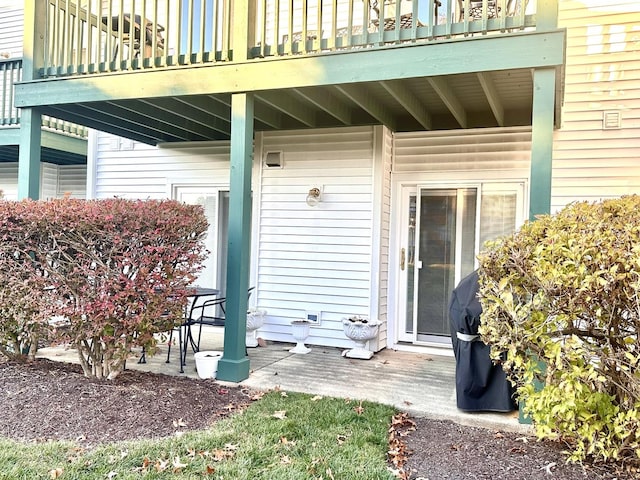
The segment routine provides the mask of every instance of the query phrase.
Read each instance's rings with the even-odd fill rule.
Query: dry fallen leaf
[[[291,458],[290,457],[285,455],[280,458],[280,463],[283,464],[291,464],[292,462]]]
[[[182,427],[186,427],[188,425],[181,419],[183,418],[181,418],[177,420],[173,420],[173,424],[174,428]]]
[[[63,469],[61,468],[56,468],[49,471],[50,478],[53,480],[58,479],[63,473]]]
[[[272,417],[279,419],[285,419],[286,417],[286,411],[284,410],[280,410],[282,411],[275,411],[272,415]]]
[[[173,472],[174,473],[178,473],[184,468],[188,466],[187,464],[181,462],[179,456],[175,456],[172,462]]]
[[[361,415],[364,413],[364,409],[362,406],[362,402],[360,402],[360,404],[358,406],[354,407],[354,411],[359,415]]]
[[[215,473],[216,469],[208,465],[206,467],[206,472],[204,472],[208,475],[211,475]]]
[[[312,396],[311,401],[318,401],[322,399],[323,399],[323,397],[319,395],[317,395],[313,397]]]
[[[288,396],[286,391],[282,391],[281,393],[281,397],[286,397]]]

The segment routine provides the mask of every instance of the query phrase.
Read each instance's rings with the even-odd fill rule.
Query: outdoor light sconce
[[[321,192],[320,188],[316,187],[311,187],[306,198],[306,202],[308,206],[313,207],[317,206],[320,202],[321,200]]]

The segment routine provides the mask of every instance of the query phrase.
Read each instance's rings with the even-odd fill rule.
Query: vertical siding
[[[378,209],[376,213],[379,217],[373,244],[377,246],[377,254],[379,255],[377,272],[372,280],[372,296],[377,302],[377,318],[384,323],[380,326],[376,344],[372,349],[376,351],[386,347],[388,336],[388,317],[389,267],[390,227],[391,201],[391,175],[393,152],[393,135],[391,131],[385,128],[380,128],[375,131],[380,133],[380,139],[376,138],[376,143],[380,143],[380,156],[375,159],[380,171],[374,175],[374,182],[380,183],[380,193],[374,200],[374,208]]]
[[[263,169],[261,176],[257,274],[258,286],[258,306],[267,310],[268,319],[260,334],[267,339],[292,342],[290,322],[303,317],[307,311],[321,313],[321,324],[312,328],[309,343],[343,347],[353,345],[343,334],[341,319],[347,315],[370,315],[370,284],[373,234],[372,183],[373,128],[356,128],[267,133],[263,137],[263,151],[283,151],[284,169]],[[309,207],[305,202],[308,190],[313,187],[322,188],[322,201],[317,207]]]
[[[590,8],[585,8],[585,2],[571,1],[560,2],[559,26],[567,28],[567,55],[564,104],[561,129],[555,133],[552,196],[552,209],[556,210],[575,200],[595,200],[640,192],[640,44],[639,40],[640,4],[637,0],[610,0],[606,2],[589,2]],[[603,130],[603,111],[620,111],[622,129]]]
[[[17,58],[22,56],[23,30],[23,12],[22,1],[18,0],[0,0],[0,58],[4,58],[7,54],[9,58]]]

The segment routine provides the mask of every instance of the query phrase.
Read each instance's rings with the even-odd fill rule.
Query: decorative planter
[[[224,352],[218,351],[201,351],[195,353],[194,356],[196,368],[199,378],[204,379],[215,378],[217,373],[218,362]]]
[[[305,346],[304,343],[309,335],[310,327],[310,323],[306,320],[296,320],[291,323],[292,327],[292,335],[297,343],[295,347],[289,350],[289,352],[294,353],[301,354],[305,354],[310,353],[311,349]]]
[[[372,320],[362,317],[343,318],[343,329],[346,336],[356,344],[355,348],[343,352],[343,356],[360,359],[369,359],[373,356],[373,352],[365,348],[366,342],[376,337],[381,323],[379,320]]]
[[[257,347],[258,343],[256,335],[258,329],[263,326],[266,313],[265,310],[251,309],[247,311],[246,330],[246,347]]]

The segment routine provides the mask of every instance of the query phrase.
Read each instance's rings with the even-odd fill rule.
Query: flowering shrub
[[[493,358],[504,357],[503,366],[517,386],[518,397],[524,402],[524,412],[531,417],[539,437],[560,438],[568,442],[572,449],[571,459],[578,461],[588,457],[598,460],[624,459],[640,461],[640,345],[638,341],[640,320],[640,196],[631,196],[595,204],[575,203],[553,216],[547,215],[527,224],[511,236],[490,244],[480,256],[480,293],[483,310],[480,331],[483,341],[491,345]],[[537,380],[542,388],[534,388]]]
[[[28,278],[35,279],[40,275],[54,300],[45,311],[48,319],[53,312],[67,319],[66,325],[50,333],[54,341],[67,341],[77,348],[85,375],[101,378],[113,378],[122,371],[132,346],[141,346],[152,352],[155,343],[154,334],[170,330],[180,321],[188,286],[195,278],[205,254],[203,243],[207,222],[201,207],[182,204],[174,201],[138,201],[119,199],[92,201],[68,199],[43,202],[23,201],[21,221],[32,234],[27,249],[34,265]],[[42,296],[42,282],[31,291],[31,296]],[[41,316],[30,317],[43,329],[45,322]]]

